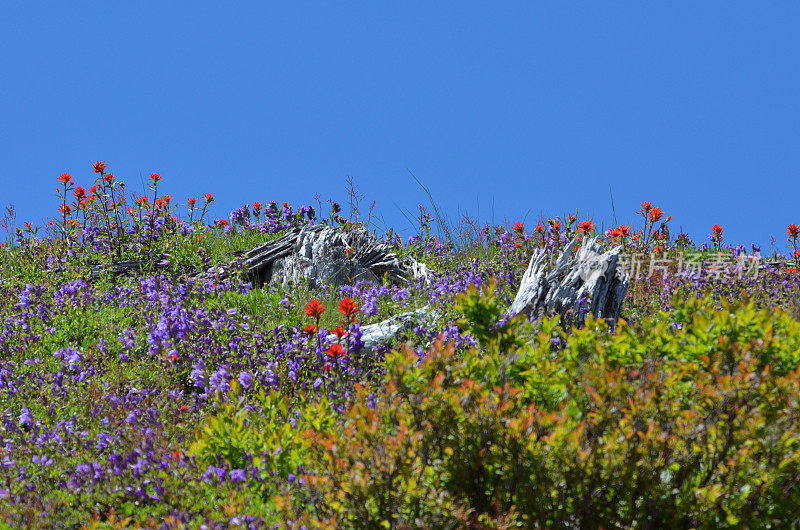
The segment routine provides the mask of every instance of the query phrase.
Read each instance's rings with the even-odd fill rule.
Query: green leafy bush
[[[385,384],[373,404],[364,388],[334,429],[315,429],[302,438],[308,472],[303,487],[285,488],[278,506],[294,525],[330,527],[600,527],[707,528],[732,527],[766,528],[800,523],[797,508],[800,504],[800,380],[797,369],[797,323],[783,314],[756,311],[751,305],[724,305],[720,312],[703,300],[675,301],[675,310],[660,316],[640,335],[622,325],[613,335],[603,323],[589,320],[583,330],[572,330],[568,343],[551,340],[561,335],[555,320],[545,320],[530,342],[506,352],[499,348],[519,342],[497,339],[505,332],[477,318],[485,348],[458,355],[453,348],[438,343],[421,361],[409,350],[387,356]],[[492,313],[491,290],[467,295],[472,314]],[[513,320],[508,325],[525,335],[526,324]]]

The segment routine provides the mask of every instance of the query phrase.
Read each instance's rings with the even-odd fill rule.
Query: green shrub
[[[589,319],[584,329],[572,331],[566,346],[555,347],[551,339],[561,335],[555,320],[545,320],[525,346],[511,339],[497,340],[504,330],[490,332],[487,318],[475,324],[483,327],[482,349],[457,355],[452,348],[438,343],[421,361],[409,350],[387,356],[385,385],[373,407],[364,388],[334,429],[315,429],[301,440],[308,470],[303,487],[285,488],[278,506],[294,525],[333,527],[597,527],[706,528],[731,527],[769,528],[800,523],[796,510],[800,503],[800,380],[797,369],[797,323],[783,314],[756,311],[751,305],[724,305],[721,312],[703,300],[675,301],[675,311],[658,316],[640,336],[623,325],[612,335],[605,324]],[[469,293],[472,313],[492,312],[490,294]],[[527,333],[520,321],[510,321],[516,333]],[[503,352],[499,343],[513,348]]]

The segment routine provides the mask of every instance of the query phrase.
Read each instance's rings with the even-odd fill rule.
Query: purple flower
[[[206,382],[205,365],[201,357],[197,362],[193,364],[192,368],[191,377],[193,385],[204,390],[206,386]]]
[[[251,374],[247,371],[242,371],[239,376],[238,380],[241,385],[243,389],[247,390],[250,389],[253,383],[253,378]]]
[[[33,419],[30,410],[27,408],[22,408],[21,413],[19,417],[19,424],[22,429],[28,430],[32,427]]]
[[[233,469],[230,473],[230,478],[231,482],[236,483],[240,483],[246,481],[246,474],[245,470],[241,469]]]

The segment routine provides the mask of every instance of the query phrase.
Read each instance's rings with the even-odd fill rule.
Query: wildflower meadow
[[[724,225],[714,224],[700,243],[674,230],[671,216],[649,201],[631,208],[642,220],[635,226],[604,227],[576,212],[491,226],[467,216],[450,221],[420,206],[416,233],[406,240],[330,200],[297,206],[259,196],[223,218],[213,218],[214,190],[191,190],[188,198],[169,195],[169,178],[151,174],[145,194],[132,191],[100,161],[84,177],[54,176],[53,217],[40,226],[17,225],[13,205],[5,209],[0,255],[0,526],[15,528],[784,528],[800,526],[800,227],[763,227],[784,236],[786,246],[768,252],[727,241]],[[236,257],[295,228],[321,223],[346,231],[364,224],[400,256],[411,256],[430,267],[430,276],[403,282],[361,280],[338,287],[279,282],[258,284],[235,268]],[[613,324],[589,314],[575,320],[550,314],[506,314],[532,256],[545,254],[551,266],[570,240],[596,236],[605,248],[622,247],[622,262],[630,281],[620,320]],[[422,307],[430,307],[439,318],[409,327],[392,342],[366,348],[361,328]],[[128,263],[129,271],[116,275],[113,266]]]

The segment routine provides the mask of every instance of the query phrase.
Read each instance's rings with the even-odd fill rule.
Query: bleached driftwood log
[[[426,266],[409,257],[399,258],[388,245],[380,241],[366,228],[358,227],[347,230],[337,229],[324,225],[315,225],[292,230],[278,239],[267,243],[248,252],[244,257],[245,272],[260,284],[279,281],[285,284],[303,279],[307,280],[312,288],[327,284],[340,285],[351,284],[360,279],[378,281],[386,275],[392,282],[405,283],[411,279],[429,276]]]
[[[576,325],[581,325],[586,312],[590,312],[596,317],[605,319],[614,328],[620,315],[621,307],[629,285],[628,275],[619,268],[619,255],[622,247],[616,247],[604,253],[596,238],[586,238],[573,256],[573,251],[577,245],[577,239],[573,239],[564,249],[550,272],[546,272],[546,256],[543,252],[534,254],[522,279],[517,295],[509,310],[510,314],[524,313],[528,315],[557,314],[572,320]],[[582,308],[581,304],[588,304],[588,308]]]
[[[364,344],[364,348],[368,350],[380,344],[387,344],[397,337],[402,331],[406,331],[411,329],[418,325],[436,320],[438,316],[428,305],[419,309],[393,316],[380,322],[361,327],[361,340]],[[331,333],[330,338],[334,337]]]
[[[126,260],[122,261],[114,262],[108,265],[101,265],[93,266],[90,272],[90,277],[93,279],[97,279],[104,275],[109,274],[113,276],[118,276],[130,273],[134,273],[148,267],[155,267],[155,262],[151,260]]]

